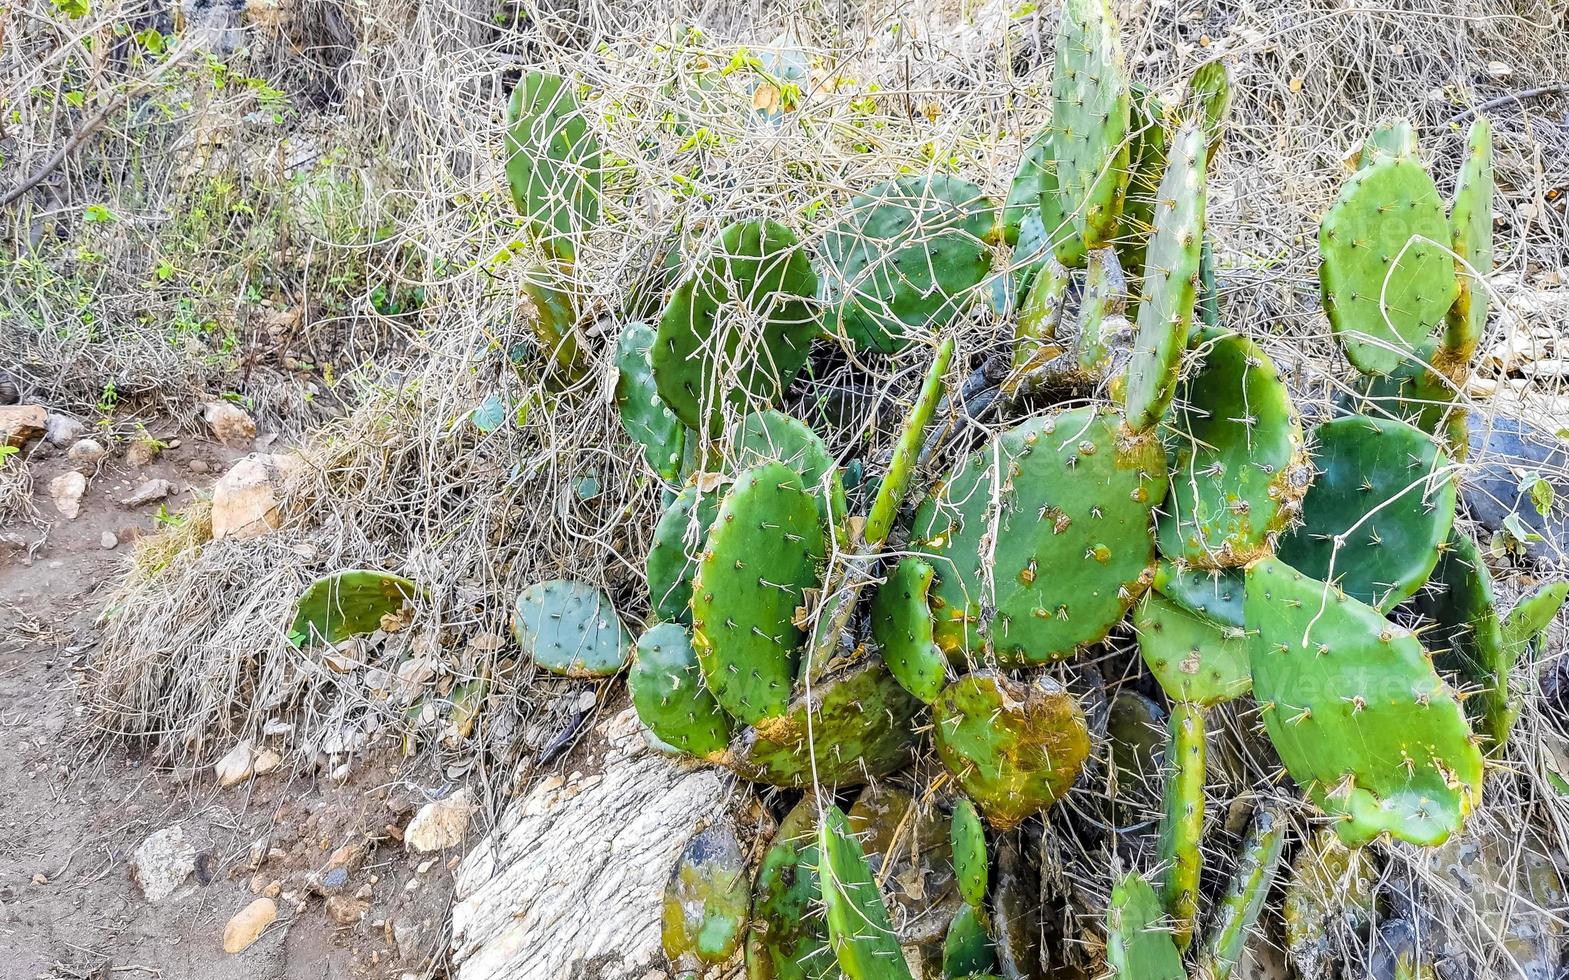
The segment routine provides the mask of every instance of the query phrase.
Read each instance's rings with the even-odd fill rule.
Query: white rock
[[[101,547],[105,550],[113,550],[118,546],[119,542],[118,537],[111,531],[106,530],[101,534],[100,539]]]
[[[263,748],[257,751],[253,759],[252,768],[254,774],[261,775],[269,773],[279,768],[283,762],[281,754],[270,748]]]
[[[287,454],[254,454],[240,460],[214,484],[212,503],[212,526],[214,539],[259,537],[280,526],[283,518],[282,510],[283,486],[300,467],[300,458]]]
[[[175,489],[173,484],[165,479],[157,478],[142,482],[131,495],[121,500],[122,507],[137,507],[160,501],[168,497]]]
[[[93,470],[106,457],[107,451],[102,444],[93,439],[85,438],[73,443],[67,452],[67,457],[79,470]]]
[[[255,756],[254,746],[251,740],[245,739],[236,744],[233,749],[214,765],[214,771],[221,787],[233,787],[253,775]]]
[[[262,897],[257,899],[231,918],[224,929],[223,942],[225,953],[239,953],[252,945],[260,935],[277,917],[277,907],[272,898]]]
[[[58,512],[67,519],[76,519],[80,513],[80,503],[87,486],[86,476],[78,472],[70,471],[53,478],[48,485],[49,493]]]
[[[137,848],[129,861],[133,879],[149,902],[158,903],[172,895],[195,869],[196,851],[186,838],[183,826],[177,824],[150,834]]]
[[[203,418],[220,442],[233,449],[250,449],[256,435],[256,427],[254,421],[248,413],[231,403],[223,401],[207,403],[204,411]]]
[[[46,421],[45,441],[59,448],[67,448],[82,438],[86,430],[85,424],[72,417],[55,413],[47,413]]]
[[[454,846],[462,841],[475,808],[466,789],[461,789],[445,799],[424,805],[404,829],[404,843],[408,849],[423,852],[439,851]]]

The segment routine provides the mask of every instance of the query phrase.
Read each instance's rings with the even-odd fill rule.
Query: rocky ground
[[[0,978],[212,977],[279,978],[425,975],[442,960],[453,877],[471,822],[467,791],[389,749],[359,760],[343,780],[291,770],[269,751],[243,746],[215,769],[173,770],[88,730],[77,691],[109,593],[140,536],[154,531],[196,495],[205,495],[254,448],[269,448],[237,410],[215,412],[205,438],[148,428],[149,437],[117,443],[53,415],[35,432],[32,413],[0,406],[0,439],[20,448],[7,465],[26,464],[33,478],[31,514],[13,512],[0,538]]]

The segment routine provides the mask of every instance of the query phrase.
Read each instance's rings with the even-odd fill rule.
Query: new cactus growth
[[[1348,845],[1360,845],[1384,833],[1419,845],[1437,845],[1455,831],[1481,798],[1482,757],[1456,696],[1437,674],[1426,651],[1411,633],[1388,622],[1376,609],[1277,560],[1265,558],[1247,570],[1245,615],[1254,688],[1268,734],[1291,776],[1324,811],[1337,818],[1334,829]]]
[[[623,427],[629,437],[640,446],[648,464],[665,482],[674,482],[679,478],[686,430],[658,393],[650,359],[650,351],[655,341],[655,330],[646,323],[636,321],[624,325],[618,340],[617,353],[618,374],[615,391],[615,400]]]
[[[1386,612],[1416,592],[1428,577],[1451,530],[1457,493],[1449,471],[1449,458],[1430,437],[1411,426],[1397,421],[1351,416],[1322,424],[1313,431],[1313,461],[1319,472],[1303,500],[1303,523],[1279,541],[1279,558],[1313,578],[1331,579],[1347,594]]]
[[[1392,374],[1412,355],[1430,350],[1433,332],[1456,299],[1460,287],[1448,249],[1450,230],[1433,181],[1417,160],[1403,156],[1382,156],[1346,180],[1336,201],[1321,221],[1320,237],[1322,303],[1334,331],[1351,363],[1366,374]]]
[[[1467,151],[1459,173],[1450,221],[1451,243],[1457,262],[1458,293],[1447,315],[1446,328],[1439,358],[1440,366],[1459,380],[1469,372],[1469,363],[1485,331],[1489,308],[1489,297],[1485,281],[1493,270],[1494,191],[1492,134],[1490,122],[1479,114],[1472,123],[1467,136]]]
[[[1275,537],[1284,529],[1308,483],[1301,431],[1289,393],[1270,360],[1254,343],[1237,335],[1204,328],[1195,335],[1193,346],[1200,368],[1180,383],[1177,402],[1180,407],[1163,436],[1174,449],[1171,484],[1157,534],[1162,554],[1197,568],[1239,566],[1274,550]]]
[[[804,366],[818,322],[809,303],[817,288],[817,278],[793,231],[771,220],[737,221],[722,230],[714,251],[698,272],[675,289],[661,317],[650,357],[659,394],[682,422],[694,429],[712,434],[721,430],[725,404],[747,408],[751,402],[773,403]]]
[[[933,706],[933,735],[940,758],[993,827],[1000,831],[1013,828],[1026,818],[1051,805],[1073,785],[1089,754],[1089,737],[1082,709],[1072,695],[1045,677],[1024,684],[990,671],[968,674],[949,685]]]
[[[570,677],[587,678],[610,676],[622,671],[630,657],[633,641],[616,612],[611,599],[602,591],[584,583],[565,580],[551,580],[531,585],[523,590],[516,601],[511,623],[513,635],[520,648],[536,665],[550,672]]]
[[[973,904],[967,904],[959,910],[950,923],[943,947],[943,977],[948,978],[965,978],[988,973],[995,968],[997,963],[994,945],[989,935],[983,911]]]
[[[824,551],[824,534],[820,512],[812,495],[803,488],[801,478],[782,463],[768,462],[740,474],[722,501],[693,585],[692,608],[695,648],[706,679],[718,702],[731,716],[750,724],[786,712],[805,633],[797,623],[796,610],[807,605],[806,590],[817,587]]]
[[[1079,242],[1058,242],[1057,257],[1065,265],[1074,264],[1080,249],[1102,247],[1115,237],[1129,177],[1131,93],[1116,23],[1105,0],[1069,0],[1064,4],[1056,38],[1054,69],[1051,82],[1053,104],[1052,149],[1062,214],[1071,215]]]
[[[1223,61],[1217,59],[1205,63],[1196,69],[1188,81],[1179,114],[1182,119],[1198,119],[1205,133],[1207,158],[1212,164],[1222,145],[1225,125],[1232,99],[1230,71]]]
[[[1113,889],[1106,919],[1106,959],[1115,980],[1186,980],[1179,950],[1162,920],[1163,910],[1159,899],[1149,884],[1134,873],[1121,878]]]
[[[1509,662],[1511,667],[1527,649],[1540,640],[1569,597],[1569,582],[1555,582],[1543,586],[1531,595],[1520,600],[1505,617],[1502,626],[1502,633]]]
[[[1436,628],[1422,639],[1437,652],[1435,663],[1443,670],[1457,675],[1472,690],[1465,705],[1476,729],[1497,746],[1506,742],[1515,717],[1510,706],[1508,679],[1512,663],[1508,656],[1500,618],[1494,599],[1491,578],[1477,545],[1464,533],[1454,529],[1441,553],[1428,585],[1415,596],[1416,608],[1433,623]]]
[[[677,971],[701,972],[705,966],[722,964],[739,949],[747,927],[750,904],[746,860],[734,829],[725,819],[695,834],[683,851],[667,884],[663,904],[662,939],[667,958]]]
[[[688,486],[680,491],[664,511],[654,529],[652,546],[646,561],[645,569],[653,611],[663,621],[690,625],[692,585],[709,531],[718,513],[720,499],[717,493],[706,493],[696,486]]]
[[[913,980],[892,926],[880,892],[860,846],[851,832],[846,815],[831,804],[826,809],[820,824],[818,844],[820,855],[819,879],[823,895],[830,942],[841,971],[850,980]]]
[[[875,593],[870,607],[871,627],[883,657],[893,675],[906,690],[926,704],[938,698],[946,679],[947,661],[933,640],[933,619],[927,600],[929,587],[935,573],[931,565],[916,557],[902,559]]]
[[[559,75],[535,71],[525,76],[513,91],[508,107],[505,136],[506,174],[513,201],[532,235],[550,255],[567,263],[574,261],[579,241],[598,221],[602,188],[601,148],[598,139],[591,133],[573,88]]]
[[[407,578],[371,570],[346,570],[315,580],[302,595],[296,605],[296,612],[288,633],[289,642],[296,648],[304,649],[317,644],[332,646],[354,636],[370,633],[381,628],[383,616],[395,615],[420,592],[418,586]]]
[[[1198,975],[1209,980],[1228,980],[1242,959],[1251,933],[1272,887],[1279,867],[1287,823],[1278,807],[1264,805],[1256,812],[1238,859],[1238,865],[1207,932]]]
[[[817,817],[819,800],[809,793],[800,800],[780,824],[773,841],[757,871],[746,951],[747,980],[838,980],[838,965],[828,941],[826,922],[816,911],[823,898],[818,879],[819,855]]]
[[[1365,169],[1384,159],[1416,159],[1418,155],[1418,143],[1415,131],[1409,119],[1401,117],[1382,119],[1367,136],[1357,161],[1359,169]]]
[[[850,204],[849,214],[824,237],[822,248],[826,271],[820,278],[826,328],[863,348],[886,352],[896,352],[927,331],[941,331],[979,295],[978,286],[991,270],[996,206],[973,184],[946,175],[926,177],[904,177],[879,186]]]
[[[916,513],[911,535],[938,573],[929,597],[935,613],[935,642],[952,658],[993,658],[1005,666],[1039,664],[1068,655],[1080,645],[1100,640],[1123,616],[1151,578],[1154,555],[1150,518],[1166,489],[1163,451],[1154,436],[1130,434],[1117,416],[1089,406],[1030,420],[1002,433],[955,468]]]
[[[977,909],[983,909],[988,888],[988,859],[985,832],[974,804],[967,798],[961,797],[955,805],[951,823],[951,846],[954,870],[961,894],[967,903]]]
[[[704,683],[696,655],[685,630],[674,622],[654,625],[638,639],[635,658],[628,676],[628,683],[639,718],[664,742],[692,755],[705,756],[724,751],[729,743],[731,724]]]

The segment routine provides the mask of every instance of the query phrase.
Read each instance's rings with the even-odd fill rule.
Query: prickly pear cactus
[[[830,804],[825,810],[819,830],[820,869],[819,874],[831,944],[841,970],[848,980],[913,980],[876,883],[860,846],[851,832],[845,813]]]
[[[1049,125],[1033,135],[1026,144],[1010,186],[1004,207],[1004,239],[1008,245],[1018,246],[1024,235],[1024,224],[1032,218],[1040,222],[1043,230],[1050,238],[1052,233],[1060,233],[1059,227],[1066,223],[1057,208],[1056,181],[1056,164],[1052,156],[1051,131]],[[1048,208],[1054,210],[1052,214],[1045,213]]]
[[[735,432],[733,451],[738,468],[747,468],[769,460],[780,461],[801,476],[804,486],[821,501],[824,521],[834,528],[842,528],[847,512],[845,493],[839,467],[820,437],[801,421],[773,410],[748,414]]]
[[[826,924],[818,909],[823,899],[817,874],[821,859],[818,844],[818,798],[810,792],[799,801],[780,824],[773,841],[759,867],[754,884],[751,923],[746,949],[747,980],[839,980],[838,964],[829,943]]]
[[[1182,124],[1172,137],[1165,174],[1161,183],[1145,262],[1133,350],[1121,396],[1129,426],[1138,431],[1150,428],[1164,415],[1174,395],[1182,353],[1186,347],[1196,305],[1206,206],[1205,131],[1197,120]]]
[[[915,513],[911,548],[927,553],[938,574],[928,597],[934,610],[936,644],[952,658],[994,659],[1005,666],[1043,663],[1072,653],[1080,645],[1102,639],[1142,592],[1153,574],[1152,510],[1161,502],[1167,485],[1164,454],[1154,436],[1130,434],[1117,416],[1088,406],[1030,420],[1004,432],[956,467]]]
[[[624,326],[618,339],[617,356],[618,375],[615,390],[615,400],[623,427],[629,437],[641,447],[647,464],[667,483],[679,479],[686,430],[658,393],[651,365],[649,352],[655,341],[655,330],[646,323],[635,321]]]
[[[1019,380],[1036,365],[1048,362],[1064,353],[1062,345],[1055,342],[1063,316],[1064,306],[1072,279],[1070,269],[1054,259],[1048,259],[1033,278],[1015,319],[1013,365],[1014,373],[1005,384],[1011,394],[1016,388]]]
[[[701,971],[705,966],[722,964],[739,949],[747,927],[750,904],[748,870],[742,848],[728,820],[722,820],[696,834],[684,849],[667,884],[663,905],[662,938],[667,958],[677,971]]]
[[[1216,906],[1214,920],[1207,930],[1198,975],[1213,980],[1229,980],[1245,953],[1250,936],[1277,874],[1287,826],[1283,813],[1276,806],[1264,805],[1256,812],[1238,859],[1237,866],[1226,891]]]
[[[1207,159],[1212,163],[1217,156],[1223,141],[1224,130],[1232,99],[1230,72],[1223,60],[1215,59],[1198,67],[1188,81],[1179,112],[1181,118],[1199,120],[1205,132]]]
[[[1136,282],[1142,277],[1149,235],[1153,227],[1159,188],[1167,166],[1167,152],[1170,135],[1165,124],[1165,110],[1159,98],[1145,86],[1134,82],[1131,93],[1129,180],[1114,249],[1128,278]]]
[[[525,76],[514,90],[508,107],[505,133],[506,173],[512,197],[530,232],[548,253],[568,263],[574,260],[581,237],[598,222],[602,181],[601,147],[597,138],[590,132],[573,88],[559,75],[535,71]]]
[[[942,330],[979,295],[977,287],[991,270],[991,246],[996,222],[995,205],[974,184],[946,175],[926,177],[903,177],[882,185],[851,203],[849,214],[826,234],[822,246],[825,271],[820,280],[826,329],[849,339],[858,347],[885,352],[899,351],[916,337]]]
[[[1569,582],[1557,582],[1544,585],[1531,595],[1522,599],[1514,606],[1503,620],[1502,634],[1511,667],[1528,648],[1542,637],[1569,597]]]
[[[536,341],[547,362],[546,382],[553,388],[563,388],[581,379],[586,371],[577,330],[577,304],[566,283],[554,273],[542,267],[535,267],[528,270],[519,286],[526,306],[525,313]]]
[[[632,639],[616,612],[611,599],[602,591],[584,583],[565,580],[552,580],[530,585],[517,598],[511,623],[513,635],[520,648],[536,665],[550,672],[570,677],[587,678],[611,676],[621,671],[627,664],[633,645]]]
[[[1247,571],[1245,614],[1254,689],[1269,736],[1291,776],[1318,806],[1334,817],[1337,834],[1352,847],[1385,833],[1419,845],[1437,845],[1455,831],[1481,798],[1482,756],[1454,692],[1439,678],[1426,651],[1410,632],[1389,622],[1375,609],[1275,559],[1263,559]]]
[[[1364,376],[1352,383],[1353,395],[1343,400],[1352,411],[1376,418],[1391,418],[1405,422],[1437,438],[1454,460],[1464,460],[1469,448],[1468,413],[1456,381],[1445,374],[1413,361],[1404,364],[1391,375]],[[1434,354],[1435,361],[1443,357],[1441,351]]]
[[[1350,362],[1366,374],[1390,374],[1410,356],[1431,348],[1433,329],[1441,322],[1458,295],[1459,285],[1448,249],[1450,230],[1434,183],[1418,161],[1407,156],[1382,156],[1347,180],[1320,225],[1321,284],[1324,310]]]
[[[704,683],[698,662],[685,629],[675,623],[661,623],[646,631],[637,642],[635,659],[629,672],[628,683],[638,716],[653,733],[666,743],[691,755],[704,756],[722,752],[727,748],[731,732],[729,721]]]
[[[1186,980],[1180,954],[1168,930],[1161,921],[1163,913],[1161,902],[1150,885],[1137,875],[1127,874],[1114,886],[1106,918],[1107,963],[1115,980]]]
[[[1160,595],[1193,614],[1222,628],[1229,627],[1239,630],[1243,627],[1244,578],[1241,569],[1193,569],[1179,566],[1172,562],[1161,562],[1155,573],[1154,588]]]
[[[1057,34],[1051,90],[1053,99],[1052,148],[1062,213],[1072,216],[1079,241],[1059,243],[1056,256],[1065,265],[1074,264],[1085,248],[1094,249],[1110,242],[1116,234],[1128,181],[1131,93],[1116,23],[1105,0],[1069,0],[1063,6]]]
[[[1337,950],[1350,936],[1358,934],[1375,916],[1379,871],[1371,848],[1348,847],[1332,828],[1324,827],[1307,839],[1294,860],[1282,904],[1286,950],[1292,964],[1303,978],[1322,980],[1339,972],[1335,968]]]
[[[661,317],[651,357],[658,392],[683,424],[714,435],[722,429],[725,404],[746,408],[752,402],[773,403],[805,365],[817,323],[810,301],[817,288],[817,278],[793,231],[772,220],[737,221],[722,230],[714,251],[697,273],[676,287]]]
[[[1435,650],[1444,651],[1434,658],[1439,668],[1459,676],[1472,691],[1464,705],[1477,730],[1498,746],[1506,742],[1516,714],[1510,704],[1508,679],[1511,665],[1493,592],[1490,573],[1475,542],[1462,531],[1453,530],[1426,587],[1416,594],[1415,607],[1437,627],[1422,639]]]
[[[927,602],[928,589],[935,573],[931,565],[917,557],[910,557],[901,561],[874,594],[870,610],[872,630],[884,660],[899,683],[914,696],[927,703],[934,701],[940,693],[946,678],[947,661],[934,642],[932,614]]]
[[[709,531],[718,513],[720,498],[716,492],[704,492],[697,486],[688,486],[680,491],[662,514],[654,529],[652,546],[646,561],[645,569],[654,613],[660,620],[690,625],[692,585]]]
[[[986,974],[996,968],[997,963],[994,945],[989,935],[984,911],[976,905],[965,904],[952,919],[944,942],[943,955],[943,977],[963,978]]]
[[[978,909],[983,908],[988,888],[988,859],[985,832],[975,805],[967,798],[961,796],[955,805],[951,825],[951,845],[954,869],[961,893],[967,903]]]
[[[1126,316],[1127,302],[1127,279],[1114,249],[1102,248],[1090,253],[1079,311],[1078,336],[1076,346],[1079,376],[1085,381],[1097,383],[1112,374],[1115,359],[1126,345],[1129,326]]]
[[[1159,849],[1163,872],[1161,887],[1163,901],[1173,920],[1172,938],[1179,950],[1186,951],[1191,942],[1197,909],[1202,862],[1200,845],[1204,832],[1207,742],[1204,708],[1191,702],[1174,701],[1169,718],[1169,739],[1165,762],[1169,770],[1165,779]]]
[[[333,646],[347,638],[380,630],[383,617],[396,614],[421,591],[413,581],[402,577],[372,570],[346,570],[315,580],[300,597],[288,635],[291,645],[302,649],[318,644]]]
[[[1209,707],[1247,694],[1251,687],[1248,651],[1240,628],[1222,626],[1155,592],[1146,594],[1135,608],[1132,621],[1138,638],[1140,654],[1168,696],[1178,701]]]
[[[1089,753],[1089,737],[1083,712],[1073,695],[1043,676],[1026,683],[1015,681],[1002,674],[988,671],[965,675],[948,686],[933,706],[933,734],[939,756],[992,826],[1000,831],[1011,829],[1067,792],[1080,773]]]
[[[1450,221],[1451,243],[1456,256],[1459,291],[1448,313],[1444,339],[1436,359],[1449,374],[1462,377],[1469,372],[1470,362],[1485,331],[1490,302],[1485,281],[1493,270],[1494,186],[1491,124],[1479,114],[1472,123],[1467,136],[1467,151],[1459,174]]]
[[[1448,457],[1428,435],[1405,423],[1352,415],[1322,424],[1313,431],[1313,461],[1319,472],[1303,499],[1303,522],[1279,542],[1278,555],[1284,562],[1317,579],[1333,578],[1345,593],[1386,612],[1416,592],[1429,576],[1450,533],[1457,497]]]
[[[1415,131],[1409,119],[1402,117],[1393,117],[1380,120],[1365,140],[1357,162],[1359,169],[1364,169],[1384,159],[1418,159],[1418,142]]]
[[[1201,359],[1198,371],[1180,382],[1177,402],[1180,408],[1162,436],[1174,450],[1171,484],[1156,535],[1163,555],[1198,568],[1240,566],[1273,551],[1275,539],[1294,514],[1309,479],[1300,426],[1288,391],[1270,359],[1253,342],[1234,334],[1204,328],[1193,340],[1194,356]]]

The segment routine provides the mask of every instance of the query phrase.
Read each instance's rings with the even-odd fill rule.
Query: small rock
[[[248,413],[229,402],[218,401],[207,404],[204,413],[204,420],[213,431],[214,435],[226,446],[236,449],[250,449],[256,435],[256,427],[254,421]]]
[[[41,405],[8,405],[0,407],[0,444],[20,448],[33,439],[43,435],[46,431],[48,414]]]
[[[85,423],[69,416],[49,412],[46,417],[45,433],[44,437],[46,442],[60,448],[68,448],[81,439],[86,431]]]
[[[199,459],[190,459],[187,464],[188,469],[193,473],[204,474],[210,471],[209,465],[205,460]]]
[[[358,923],[367,913],[370,906],[364,901],[343,896],[331,896],[326,899],[325,907],[328,918],[337,925],[348,926]]]
[[[351,773],[352,768],[350,763],[345,762],[335,768],[330,772],[328,777],[330,781],[337,784],[341,784],[347,781]]]
[[[48,884],[49,880],[47,876],[40,872],[33,875],[31,879],[32,884],[36,886],[42,886]]]
[[[74,520],[79,516],[81,499],[87,487],[87,480],[83,474],[72,471],[61,474],[52,479],[48,485],[49,493],[58,512],[67,519]]]
[[[198,883],[203,886],[209,885],[214,879],[217,869],[217,857],[210,852],[203,852],[197,855],[195,866],[195,876]]]
[[[96,468],[107,455],[107,449],[95,439],[85,438],[74,443],[67,451],[67,459],[73,463],[75,468],[81,471],[90,471]]]
[[[195,869],[196,851],[186,838],[183,826],[177,824],[152,833],[137,847],[130,860],[132,877],[150,903],[158,903],[172,895]]]
[[[131,495],[121,500],[122,507],[138,507],[163,500],[169,496],[174,490],[174,485],[166,479],[152,479],[142,482]]]
[[[211,516],[214,539],[259,537],[280,526],[283,519],[281,507],[283,483],[300,467],[300,458],[287,454],[254,454],[240,460],[214,484]]]
[[[255,754],[252,741],[247,739],[241,741],[227,754],[214,765],[214,771],[221,787],[231,787],[249,778],[253,773]]]
[[[475,807],[469,798],[468,789],[461,789],[446,799],[424,805],[409,823],[404,832],[404,844],[411,850],[426,852],[442,850],[461,843]]]
[[[348,870],[342,867],[329,867],[318,875],[313,875],[307,884],[311,891],[326,896],[331,896],[343,891],[349,884],[350,876]]]
[[[282,890],[282,885],[281,881],[273,880],[262,889],[262,895],[268,898],[278,898]]]
[[[265,928],[277,919],[277,906],[272,898],[264,897],[257,899],[230,919],[224,930],[223,939],[224,950],[229,953],[239,953],[255,942]]]
[[[132,466],[140,468],[146,467],[152,464],[163,449],[163,444],[155,439],[147,438],[139,438],[133,442],[126,452],[126,459]]]
[[[281,754],[271,748],[262,748],[256,752],[253,759],[252,768],[254,774],[261,775],[269,773],[279,768],[283,762]]]
[[[100,541],[101,547],[105,550],[113,550],[119,545],[119,539],[112,531],[104,531],[100,537]]]

